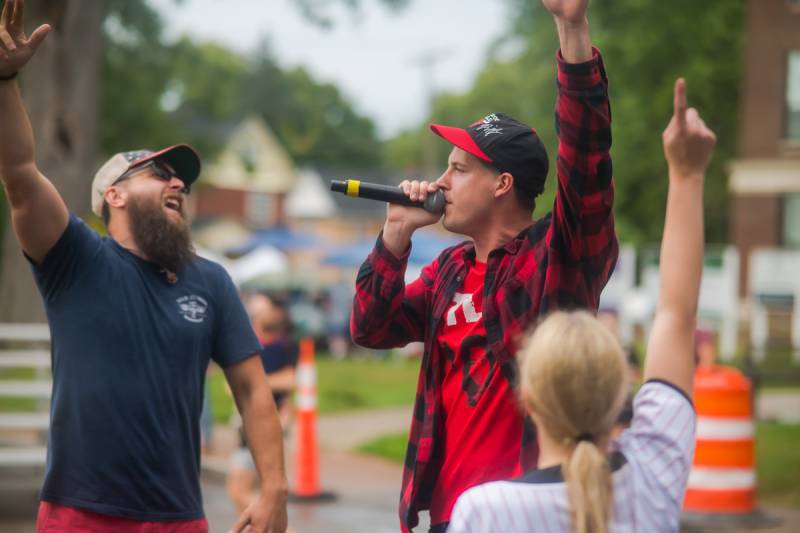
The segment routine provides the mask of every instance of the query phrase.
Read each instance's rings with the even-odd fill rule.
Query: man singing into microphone
[[[610,154],[611,136],[607,81],[600,52],[591,46],[586,13],[589,0],[541,0],[553,16],[559,36],[556,126],[559,138],[557,165],[558,189],[552,212],[536,221],[530,220],[537,196],[542,192],[548,170],[548,155],[533,128],[497,112],[464,129],[431,124],[432,131],[453,145],[446,170],[435,182],[404,181],[400,187],[413,200],[424,201],[427,195],[442,189],[446,201],[443,222],[446,229],[473,239],[443,251],[412,284],[405,285],[404,277],[413,231],[438,221],[439,217],[423,210],[390,204],[386,222],[373,250],[358,273],[350,333],[357,344],[373,348],[390,348],[421,340],[425,344],[401,490],[400,517],[404,532],[418,524],[418,511],[429,509],[432,532],[445,531],[455,499],[467,488],[491,480],[511,478],[536,464],[537,450],[532,426],[525,427],[513,393],[516,341],[526,327],[542,315],[559,308],[597,307],[600,293],[614,268],[618,253],[612,213],[613,189]]]

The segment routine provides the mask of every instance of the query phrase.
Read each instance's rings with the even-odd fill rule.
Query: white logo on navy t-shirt
[[[206,301],[202,297],[195,295],[189,295],[177,299],[181,314],[188,321],[195,323],[200,323],[204,321],[208,305]]]

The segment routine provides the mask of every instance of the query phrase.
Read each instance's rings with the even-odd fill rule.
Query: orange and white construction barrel
[[[735,368],[720,365],[700,366],[695,373],[694,386],[694,400],[697,416],[697,428],[695,453],[684,502],[684,524],[694,524],[763,525],[771,519],[757,509],[756,494],[757,489],[752,389],[750,380]]]

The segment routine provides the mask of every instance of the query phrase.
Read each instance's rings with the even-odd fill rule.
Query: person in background
[[[284,436],[287,436],[293,415],[293,404],[292,397],[296,384],[296,368],[299,354],[297,345],[291,337],[291,324],[288,310],[285,304],[279,299],[262,294],[257,294],[250,298],[248,307],[253,313],[252,318],[253,326],[262,344],[261,361],[271,389],[273,399],[278,411]],[[257,487],[258,473],[249,450],[248,444],[244,433],[240,431],[240,447],[233,455],[227,481],[227,491],[238,512],[257,500],[258,494]]]
[[[662,137],[669,170],[669,185],[661,256],[661,291],[644,364],[644,384],[635,396],[633,423],[614,443],[608,442],[628,390],[628,372],[624,352],[611,332],[586,311],[558,312],[545,319],[534,331],[520,354],[521,405],[535,421],[540,449],[538,468],[513,481],[500,481],[477,486],[465,492],[457,501],[448,532],[526,532],[535,530],[582,533],[678,531],[683,499],[693,457],[697,418],[693,407],[694,337],[703,258],[703,181],[716,139],[694,109],[687,109],[685,83],[681,78],[675,83],[674,114]]]
[[[695,342],[696,366],[710,368],[716,364],[717,356],[717,340],[715,332],[709,329],[698,328],[695,333]]]

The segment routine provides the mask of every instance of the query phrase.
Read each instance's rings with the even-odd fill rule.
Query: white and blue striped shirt
[[[615,444],[611,459],[613,486],[614,510],[609,530],[616,532],[669,532],[678,530],[683,497],[686,487],[694,452],[696,417],[692,403],[683,392],[667,382],[655,380],[644,384],[634,399],[634,417],[630,428],[623,433]],[[538,531],[556,533],[572,531],[566,488],[559,466],[529,472],[517,480],[493,482],[474,487],[463,493],[454,507],[448,533],[527,532]]]

